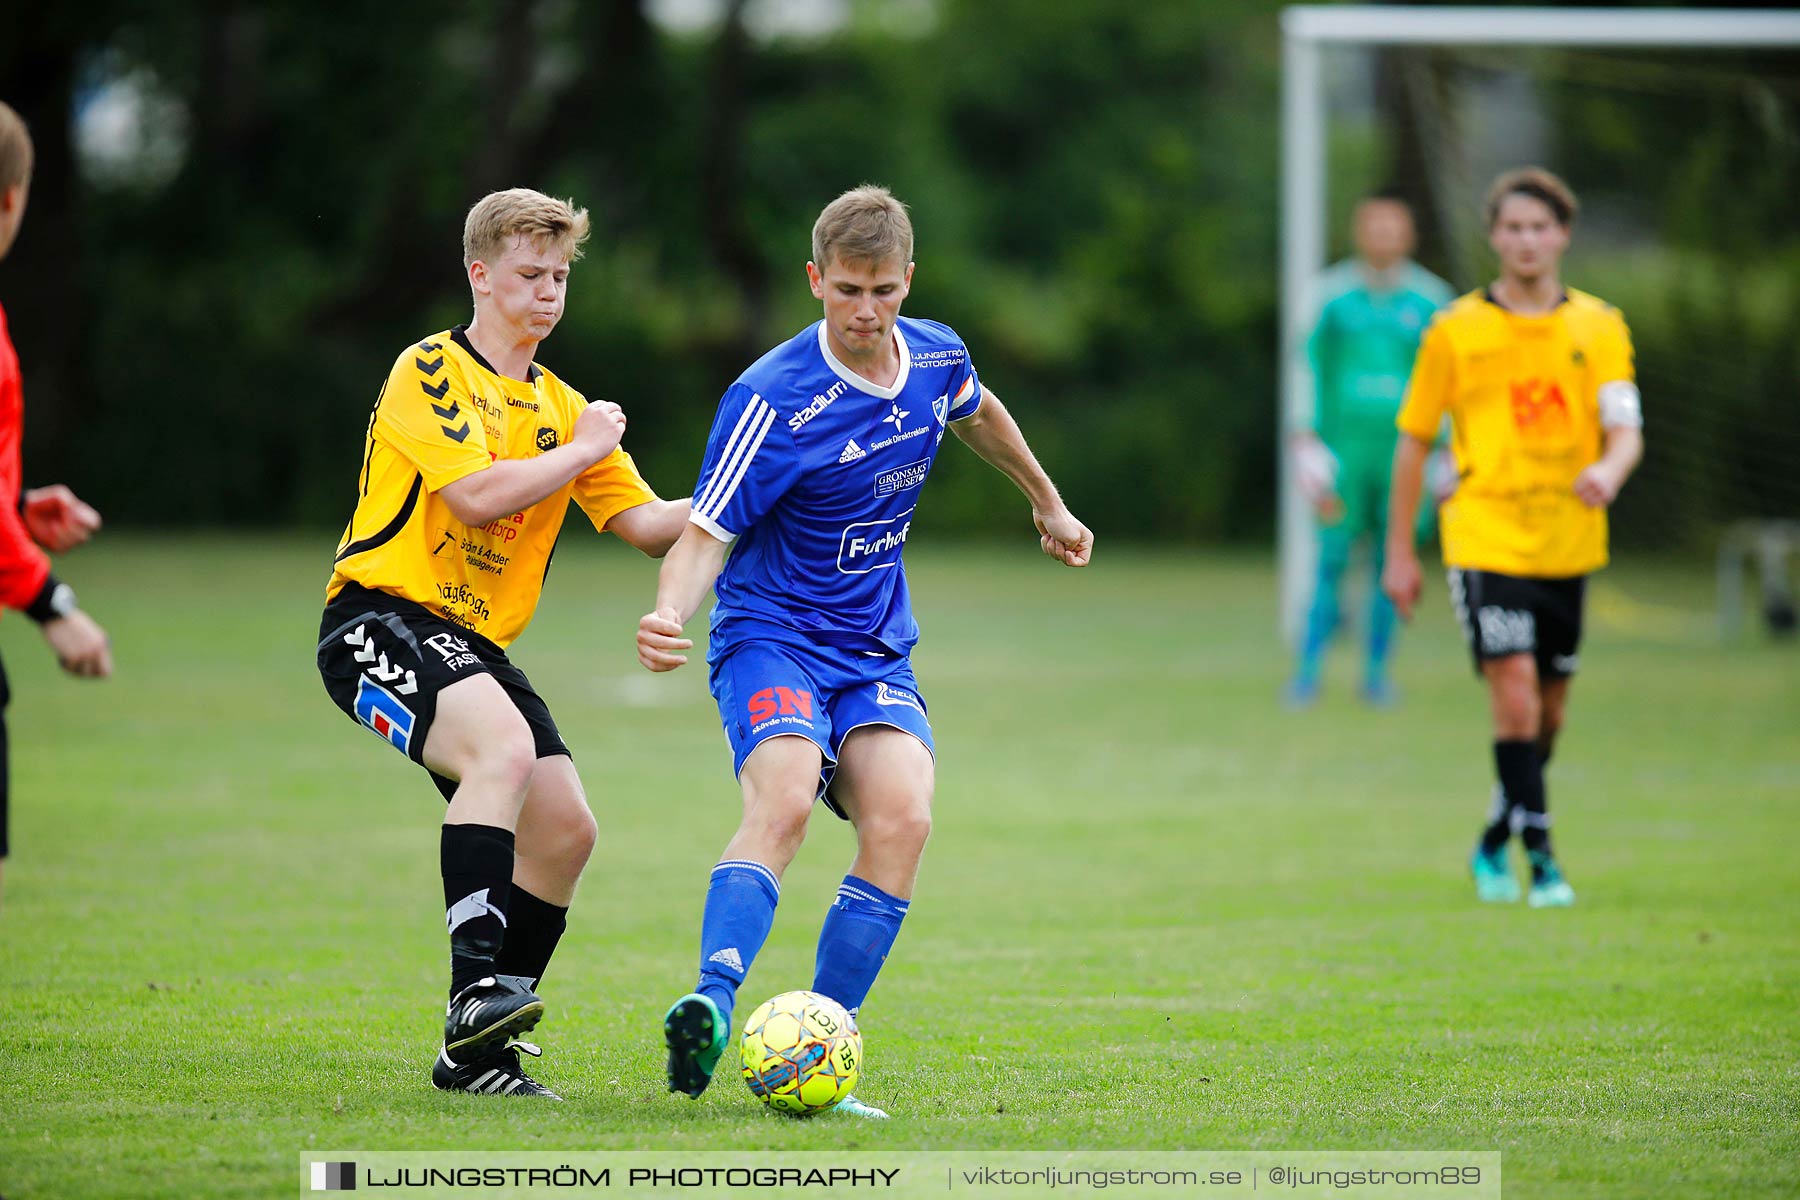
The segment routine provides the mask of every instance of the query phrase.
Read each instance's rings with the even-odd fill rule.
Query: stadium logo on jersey
[[[839,465],[844,464],[866,457],[866,453],[853,438],[846,442],[838,460]]]
[[[415,723],[415,714],[392,693],[365,674],[358,677],[354,709],[355,716],[371,730],[403,752],[410,755],[410,745]]]
[[[791,430],[798,431],[827,408],[834,400],[847,392],[849,384],[838,380],[822,394],[815,394],[808,405],[790,415],[787,422]]]
[[[846,527],[842,534],[837,565],[840,573],[859,574],[896,566],[910,531],[910,515],[909,511],[889,520],[855,523]]]
[[[875,479],[874,494],[877,498],[891,495],[918,487],[923,483],[932,465],[930,459],[924,459],[884,472]]]
[[[924,715],[924,708],[916,695],[902,689],[894,688],[884,682],[877,681],[876,704],[884,706],[903,706],[912,707]]]
[[[882,419],[883,424],[891,422],[894,426],[897,434],[903,431],[903,422],[905,418],[911,415],[910,411],[902,409],[896,402],[892,407],[890,414]]]
[[[813,716],[813,697],[811,692],[783,687],[770,687],[759,690],[750,696],[747,705],[749,715],[753,729],[778,716],[789,718],[799,718],[801,723],[811,724]]]
[[[560,438],[557,430],[551,427],[539,427],[536,433],[535,443],[539,452],[548,452],[558,447]]]

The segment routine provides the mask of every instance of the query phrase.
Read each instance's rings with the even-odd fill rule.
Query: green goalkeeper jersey
[[[1325,300],[1307,348],[1316,383],[1315,431],[1340,457],[1365,451],[1383,456],[1390,454],[1396,436],[1394,424],[1422,336],[1434,312],[1454,297],[1447,283],[1410,261],[1398,269],[1392,289],[1374,290],[1357,263],[1345,263],[1329,271],[1322,280]]]

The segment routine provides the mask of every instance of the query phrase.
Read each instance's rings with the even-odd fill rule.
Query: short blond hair
[[[1489,189],[1485,202],[1485,212],[1488,228],[1492,230],[1506,197],[1513,195],[1524,195],[1540,201],[1551,209],[1558,223],[1566,229],[1572,226],[1578,210],[1578,201],[1569,186],[1558,176],[1543,168],[1533,166],[1509,170],[1497,177]]]
[[[463,238],[465,268],[479,260],[491,262],[503,255],[517,237],[523,237],[539,248],[559,251],[564,259],[572,263],[582,257],[582,247],[591,232],[587,209],[577,209],[571,201],[559,200],[531,189],[517,188],[491,193],[476,203],[467,214]]]
[[[0,102],[0,190],[28,182],[32,174],[34,162],[34,148],[28,129],[19,114],[4,102]]]
[[[824,208],[815,223],[812,234],[813,261],[822,272],[829,266],[834,256],[842,263],[882,264],[897,257],[902,264],[911,263],[913,252],[913,231],[905,206],[884,187],[866,184],[843,193]]]

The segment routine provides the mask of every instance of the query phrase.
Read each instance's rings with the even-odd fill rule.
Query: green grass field
[[[422,774],[328,705],[311,662],[329,540],[107,538],[65,567],[115,639],[118,676],[102,686],[61,678],[28,622],[0,624],[0,649],[13,685],[13,840],[0,927],[0,1194],[24,1197],[290,1195],[299,1153],[330,1148],[539,1150],[757,1148],[1497,1149],[1509,1196],[1790,1196],[1800,1193],[1800,653],[1715,643],[1704,575],[1622,566],[1597,583],[1570,724],[1549,780],[1559,848],[1581,902],[1567,912],[1477,906],[1463,866],[1491,785],[1485,709],[1437,581],[1399,653],[1400,711],[1373,714],[1350,701],[1351,657],[1341,652],[1322,708],[1285,714],[1266,559],[1102,553],[1087,573],[1067,572],[1020,546],[910,556],[925,640],[915,659],[940,741],[937,824],[911,918],[863,1016],[871,1071],[859,1093],[897,1114],[883,1126],[775,1119],[730,1079],[696,1103],[664,1093],[658,1024],[666,1003],[691,985],[705,877],[737,817],[729,757],[699,668],[653,678],[634,664],[631,631],[652,594],[653,565],[573,532],[558,557],[537,624],[515,648],[573,745],[603,832],[546,993],[538,1076],[571,1101],[555,1107],[434,1093],[425,1077],[440,1030],[445,948],[436,852],[440,802]],[[819,919],[851,854],[847,828],[820,812],[747,993],[807,986]]]

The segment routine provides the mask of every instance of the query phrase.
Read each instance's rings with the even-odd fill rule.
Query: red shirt
[[[47,557],[28,534],[19,511],[22,476],[23,390],[19,361],[9,335],[4,308],[0,306],[0,605],[24,610],[39,595],[51,568]]]

